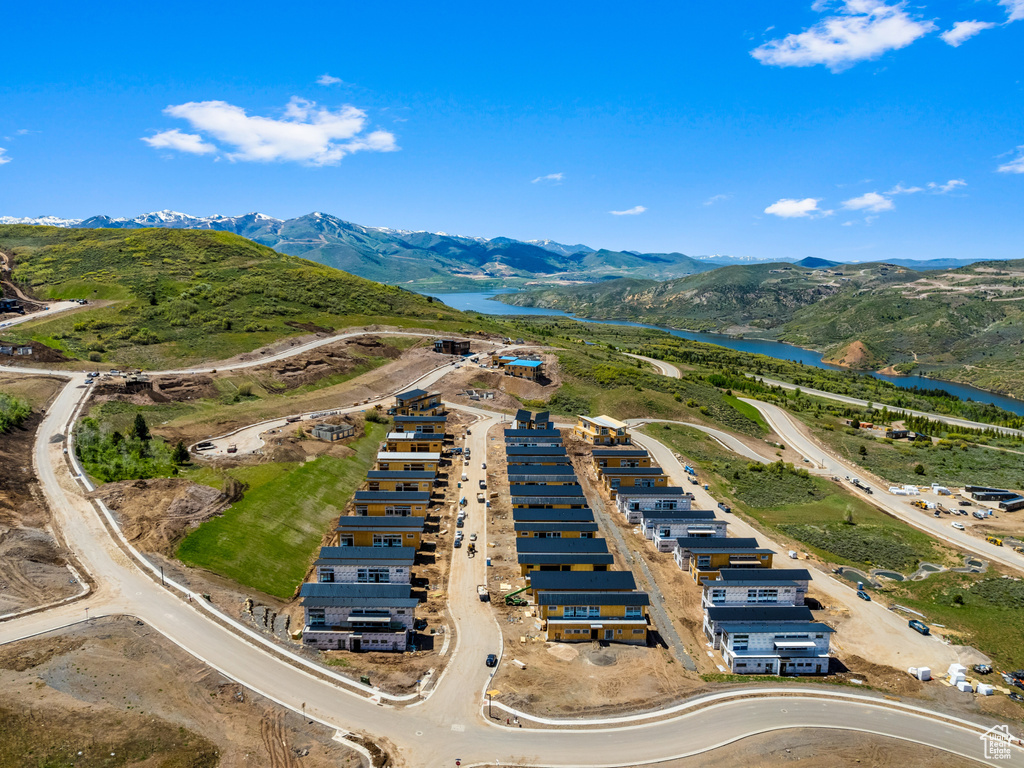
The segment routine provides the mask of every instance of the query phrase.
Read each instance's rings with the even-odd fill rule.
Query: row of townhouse
[[[591,640],[646,645],[650,627],[648,594],[637,590],[632,573],[613,570],[614,560],[605,540],[599,536],[599,528],[563,446],[560,433],[554,430],[547,413],[534,414],[523,411],[517,413],[513,429],[505,431],[509,483],[518,563],[548,640],[563,642]]]
[[[300,592],[304,613],[303,644],[313,648],[358,651],[407,651],[415,626],[415,609],[419,601],[411,592],[412,568],[422,541],[426,519],[432,510],[432,495],[441,461],[447,419],[438,394],[415,390],[398,395],[394,409],[395,428],[386,438],[364,484],[352,498],[353,514],[340,516],[329,545],[322,548],[314,566],[314,581],[303,584]]]
[[[760,546],[754,537],[727,537],[728,523],[711,511],[692,508],[693,496],[674,486],[633,487],[620,487],[615,502],[617,511],[662,553],[671,553],[677,566],[688,573],[702,589],[703,629],[712,646],[720,651],[731,672],[738,674],[823,674],[829,671],[831,627],[815,621],[805,602],[810,576],[805,569],[773,569],[774,550]],[[615,471],[620,468],[641,469],[650,466],[649,458],[640,450],[594,450],[594,459],[599,472]]]
[[[592,457],[598,478],[614,501],[624,489],[645,488],[668,489],[668,478],[660,467],[654,464],[646,450],[637,448],[627,449],[602,449],[593,449]]]

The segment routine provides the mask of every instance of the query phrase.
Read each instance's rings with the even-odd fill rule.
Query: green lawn
[[[386,431],[386,426],[368,423],[366,436],[352,445],[357,453],[342,459],[325,456],[301,465],[266,464],[231,472],[232,476],[250,485],[244,497],[221,516],[203,523],[180,544],[177,555],[187,565],[208,569],[250,587],[284,599],[291,597],[307,571],[311,558],[332,520],[338,517],[374,462],[378,446]]]

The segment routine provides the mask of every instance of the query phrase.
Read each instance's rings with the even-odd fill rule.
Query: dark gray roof
[[[376,607],[415,607],[420,602],[411,596],[411,587],[407,584],[376,584],[306,583],[301,586],[300,594],[305,606]]]
[[[516,485],[510,487],[510,492],[512,497],[534,496],[549,497],[583,498],[584,495],[580,486],[576,485],[563,485],[559,486],[551,485]]]
[[[408,400],[413,400],[428,394],[425,390],[419,389],[413,389],[396,395],[396,399],[400,402]]]
[[[707,617],[712,623],[769,622],[778,623],[794,621],[813,621],[813,614],[809,608],[802,606],[710,606],[706,609]]]
[[[620,605],[645,606],[651,604],[647,592],[614,592],[606,593],[584,592],[568,592],[546,591],[537,595],[537,605]]]
[[[426,491],[356,491],[353,499],[357,502],[378,502],[397,501],[429,503],[431,494]]]
[[[532,412],[528,411],[524,409],[518,409],[515,414],[514,419],[516,421],[529,421],[533,420]]]
[[[396,423],[421,423],[431,423],[446,422],[448,416],[444,415],[429,416],[431,415],[397,415],[393,417]]]
[[[756,538],[730,537],[683,537],[676,539],[676,544],[692,552],[723,553],[736,551],[760,554],[774,554],[773,550],[759,547]]]
[[[636,586],[635,579],[631,571],[540,571],[531,574],[530,583],[531,588],[535,590],[554,590],[572,592],[592,590],[634,590]]]
[[[595,520],[591,508],[585,507],[576,509],[531,509],[527,508],[513,509],[513,522],[531,521],[544,522],[586,522]]]
[[[516,551],[521,554],[532,553],[608,553],[607,542],[603,539],[560,538],[556,539],[548,538],[516,538]]]
[[[592,456],[596,458],[622,457],[627,458],[636,458],[648,456],[648,451],[643,449],[593,449]]]
[[[708,521],[716,519],[715,513],[710,510],[702,510],[693,509],[689,510],[642,510],[642,516],[644,520],[661,520],[670,521],[683,520]]]
[[[510,477],[524,475],[544,475],[575,476],[575,470],[570,465],[540,465],[536,466],[526,465],[509,465],[507,469],[507,473]]]
[[[724,568],[719,571],[719,577],[717,581],[728,582],[766,582],[809,581],[811,577],[807,569],[748,569],[742,568],[736,569]]]
[[[686,493],[683,488],[670,486],[662,487],[648,487],[629,486],[618,488],[618,497],[627,498],[637,496],[656,496],[677,497],[682,496]]]
[[[731,634],[738,633],[790,633],[794,632],[825,633],[829,634],[836,631],[824,623],[793,624],[764,622],[751,622],[729,623],[722,622],[718,625],[720,629]]]
[[[540,455],[545,456],[549,455],[556,456],[567,456],[565,447],[559,446],[536,447],[526,446],[506,446],[506,454],[510,456],[531,455]]]
[[[577,565],[581,564],[600,565],[613,565],[614,557],[609,553],[582,553],[578,554],[560,553],[518,553],[517,558],[518,564],[537,565]]]
[[[411,547],[322,547],[315,565],[412,565],[415,557],[415,548]]]
[[[561,431],[553,429],[505,429],[504,434],[505,438],[514,437],[561,438]]]
[[[573,522],[523,521],[514,523],[515,532],[524,531],[553,532],[575,531],[584,532],[597,532],[599,529],[596,522]]]
[[[570,465],[571,462],[567,455],[549,455],[525,454],[523,455],[509,455],[507,461],[509,466],[536,466],[547,465],[551,466]]]
[[[416,516],[352,516],[340,516],[336,530],[363,529],[405,529],[422,531],[424,524],[424,518]]]
[[[372,480],[433,480],[436,476],[436,472],[426,471],[377,470],[372,470],[367,472],[367,479]]]

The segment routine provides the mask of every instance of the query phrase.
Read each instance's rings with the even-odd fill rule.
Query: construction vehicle
[[[467,555],[470,557],[474,557],[476,553],[476,546],[474,542],[469,542],[467,549]]]
[[[921,509],[928,509],[928,505],[924,500],[916,499],[909,502],[911,505]]]
[[[517,596],[521,593],[528,590],[530,586],[525,586],[521,588],[505,594],[504,599],[505,604],[509,606],[524,606],[528,604],[527,600]]]
[[[987,536],[986,541],[996,546],[1003,546],[1003,540],[995,536]]]
[[[237,453],[237,445],[233,444],[230,444],[227,448],[227,453],[231,454],[236,453]]]

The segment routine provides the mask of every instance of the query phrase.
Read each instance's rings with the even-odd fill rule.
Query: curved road
[[[721,694],[713,704],[652,721],[649,716],[617,718],[586,728],[506,728],[481,716],[482,693],[487,689],[491,672],[482,664],[482,656],[500,644],[500,632],[487,605],[478,601],[473,586],[483,582],[486,558],[454,558],[449,593],[449,611],[458,628],[450,663],[424,702],[401,709],[376,703],[331,680],[315,675],[266,647],[271,643],[255,633],[244,633],[210,617],[211,608],[195,596],[189,604],[142,569],[115,540],[97,511],[82,495],[81,481],[69,466],[61,443],[50,443],[50,435],[66,433],[85,394],[84,375],[59,373],[71,380],[54,401],[39,430],[33,457],[41,485],[66,540],[74,543],[80,561],[97,582],[97,591],[86,600],[0,624],[0,644],[54,629],[81,619],[85,606],[95,615],[122,613],[138,616],[190,653],[231,678],[277,702],[345,732],[357,731],[389,740],[401,753],[396,759],[417,766],[450,766],[460,757],[465,765],[501,762],[528,765],[565,766],[615,766],[653,763],[710,750],[750,735],[792,727],[840,728],[882,734],[931,746],[984,763],[979,735],[987,726],[900,705],[873,696],[783,687],[763,688],[764,698],[751,698],[752,688]],[[466,410],[479,418],[470,440],[476,457],[485,456],[486,431],[501,415],[475,408]],[[470,512],[470,530],[485,531],[482,510]]]
[[[628,353],[622,353],[629,357],[649,363],[658,369],[661,374],[671,378],[681,379],[681,373],[678,367],[668,362],[636,354]]]
[[[849,488],[871,503],[880,506],[900,519],[932,536],[1018,571],[1024,572],[1024,556],[1006,547],[997,547],[964,531],[952,528],[947,516],[937,518],[909,505],[909,497],[892,495],[884,487],[872,487],[873,494],[869,495],[851,484]],[[829,453],[816,441],[807,434],[790,414],[779,406],[748,398],[740,399],[757,408],[784,442],[825,472],[838,477],[856,477],[864,472],[863,468],[841,459]]]

